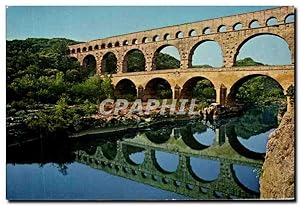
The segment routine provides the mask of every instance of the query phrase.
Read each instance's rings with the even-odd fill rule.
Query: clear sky
[[[271,8],[258,6],[254,7],[245,6],[237,7],[198,7],[200,6],[178,7],[171,6],[165,7],[98,7],[82,7],[84,6],[73,7],[69,6],[65,7],[32,7],[28,6],[24,7],[7,7],[7,40],[32,38],[37,37],[51,38],[56,37],[63,37],[79,41],[87,41],[117,35],[178,24],[236,14]],[[260,49],[253,49],[257,45],[248,48],[246,54],[240,54],[239,58],[247,57],[249,52],[251,55],[255,55],[254,59],[268,63],[275,61],[283,64],[288,63],[287,56],[277,52],[286,45],[274,43],[275,39],[270,38],[266,40],[261,40]],[[194,56],[201,55],[201,60],[198,58],[192,63],[199,64],[213,63],[216,67],[223,60],[218,57],[212,58],[212,53],[216,50],[213,45],[205,50],[197,49]],[[264,55],[267,46],[271,46],[276,53],[268,56]],[[171,48],[170,53],[174,53]],[[215,51],[218,56],[219,51]]]

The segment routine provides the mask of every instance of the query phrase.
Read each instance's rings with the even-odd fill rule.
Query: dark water
[[[198,200],[217,199],[246,199],[259,197],[259,181],[268,135],[277,127],[276,110],[267,108],[251,110],[240,117],[223,120],[219,122],[206,122],[186,120],[165,122],[139,131],[131,131],[102,135],[89,135],[82,138],[48,142],[34,142],[21,146],[7,148],[7,199],[12,200],[137,200],[194,199]]]

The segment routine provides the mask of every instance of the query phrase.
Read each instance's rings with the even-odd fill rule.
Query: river
[[[259,199],[259,179],[264,158],[268,135],[278,126],[276,108],[256,108],[248,111],[239,117],[227,118],[217,122],[207,122],[196,120],[173,120],[157,124],[138,130],[129,130],[106,134],[92,134],[76,138],[51,141],[36,141],[17,146],[7,147],[7,199],[12,200],[197,200],[220,199]]]

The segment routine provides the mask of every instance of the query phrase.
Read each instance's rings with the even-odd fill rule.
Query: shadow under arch
[[[124,158],[125,158],[126,162],[132,165],[136,165],[135,166],[143,164],[143,163],[145,159],[145,150],[144,148],[130,145],[125,145],[123,144],[122,150]],[[131,157],[131,155],[136,155],[134,154],[138,154],[138,157]]]
[[[171,69],[180,68],[181,60],[181,58],[182,60],[180,51],[175,45],[171,44],[167,44],[163,45],[157,48],[154,53],[152,59],[152,66],[151,70],[155,70],[160,69],[157,65],[157,62],[159,54],[162,50],[168,47],[176,48],[177,51],[179,55],[179,65],[175,67],[171,68],[167,68],[167,69]],[[173,58],[175,58],[174,56]],[[163,69],[165,68],[161,68]]]
[[[279,81],[278,81],[272,77],[267,75],[257,74],[251,74],[246,76],[245,76],[235,82],[231,87],[229,91],[229,93],[226,100],[228,105],[235,105],[236,103],[236,94],[237,94],[240,87],[245,83],[253,78],[260,77],[265,77],[272,80],[273,81],[277,83],[277,84],[280,88],[282,92],[282,96],[284,93],[284,89],[282,85],[281,85]],[[285,101],[287,101],[286,97],[285,96]]]
[[[205,77],[200,76],[196,76],[189,79],[183,84],[182,89],[180,93],[180,98],[186,99],[190,99],[193,98],[193,93],[192,95],[193,90],[196,86],[198,82],[204,80],[208,81],[206,87],[210,87],[214,89],[214,96],[213,94],[212,99],[213,103],[216,99],[216,92],[215,87],[211,80],[210,80]]]
[[[132,80],[125,78],[121,80],[116,84],[114,92],[116,97],[120,98],[124,98],[130,101],[135,99],[137,96],[137,91],[136,86]]]
[[[122,71],[125,72],[132,72],[145,71],[146,69],[146,64],[145,55],[143,51],[139,49],[132,49],[128,51],[127,51],[124,57],[122,65]]]
[[[102,57],[101,62],[101,73],[103,74],[107,73],[110,74],[117,73],[117,58],[115,54],[116,53],[110,52],[108,52]]]
[[[218,180],[221,170],[221,165],[219,161],[217,160],[210,160],[193,157],[188,157],[187,160],[187,168],[191,176],[196,180],[200,182],[206,183],[210,183]],[[213,174],[212,178],[208,179],[204,179],[204,178],[200,176],[203,174],[197,174],[197,168],[193,168],[193,166],[191,162],[193,162],[197,159],[199,159],[201,163],[200,165],[195,165],[195,167],[199,166],[205,162],[208,163],[212,163],[211,168],[207,168],[207,172],[212,174],[212,173],[214,169],[218,171],[214,174]],[[199,168],[199,171],[203,172],[203,167],[201,167],[201,171]]]
[[[235,169],[236,166],[240,166],[238,165],[231,164],[230,167],[230,168],[234,182],[241,188],[245,191],[249,193],[255,194],[259,194],[259,191],[255,191],[249,188],[244,184],[242,182],[238,177],[238,175]]]
[[[107,142],[109,143],[102,144],[101,147],[102,152],[105,158],[109,160],[114,160],[116,158],[117,154],[117,142]]]
[[[291,49],[286,39],[281,36],[280,35],[269,32],[261,32],[263,33],[258,33],[250,36],[244,39],[238,46],[235,53],[233,59],[234,57],[233,62],[233,66],[236,66],[237,64],[237,58],[241,50],[245,44],[253,39],[257,38],[255,37],[264,36],[273,36],[278,37],[285,42],[288,47],[289,51],[289,58],[290,62],[292,61],[291,50]]]
[[[84,67],[88,67],[96,69],[96,57],[94,55],[90,54],[86,55],[83,59],[83,65]]]
[[[165,79],[163,78],[157,77],[148,81],[145,87],[144,93],[143,100],[146,101],[150,98],[155,99],[171,99],[173,95],[173,94],[170,83]]]
[[[171,174],[177,171],[179,164],[179,154],[165,152],[161,151],[151,150],[151,158],[155,168],[160,172],[164,174]],[[159,155],[165,156],[163,160],[159,160],[158,154]]]
[[[222,66],[215,66],[218,67],[223,67],[224,56],[224,52],[218,41],[211,39],[205,39],[203,40],[202,40],[198,42],[193,46],[192,47],[189,52],[188,57],[188,67],[190,68],[194,67],[193,62],[193,57],[195,52],[197,48],[199,48],[202,44],[210,42],[215,43],[217,44],[221,52],[222,60]],[[212,67],[214,66],[208,65],[204,65],[202,66]]]

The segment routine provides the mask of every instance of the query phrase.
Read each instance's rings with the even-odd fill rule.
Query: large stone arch
[[[233,83],[229,86],[227,92],[228,92],[226,100],[226,104],[230,105],[234,105],[236,102],[235,100],[238,90],[242,85],[243,84],[249,80],[256,77],[263,76],[271,79],[275,81],[281,88],[283,92],[283,94],[286,94],[287,84],[282,84],[281,79],[282,81],[281,77],[275,76],[277,75],[272,75],[271,73],[267,75],[266,74],[262,74],[256,73],[258,74],[250,74],[242,77]]]
[[[102,56],[101,61],[101,73],[103,74],[107,72],[111,74],[117,72],[117,61],[118,61],[117,57],[115,53],[111,51],[110,51],[106,53]],[[114,58],[110,60],[113,61],[116,63],[114,63],[112,62],[112,65],[107,65],[107,62],[108,58]],[[114,68],[107,68],[107,66],[112,67]]]
[[[122,67],[122,72],[128,72],[128,57],[134,52],[138,52],[142,54],[143,56],[143,60],[144,62],[142,64],[143,68],[142,71],[145,71],[146,69],[146,61],[145,54],[141,49],[135,48],[133,49],[131,49],[124,53],[125,54],[123,58]]]
[[[131,98],[132,95],[132,98],[137,97],[137,91],[136,84],[131,80],[127,78],[124,78],[122,79],[116,83],[114,93],[115,91],[115,96],[119,98],[123,98],[128,99],[126,98]],[[127,95],[131,95],[130,97]]]
[[[180,64],[181,66],[181,62],[183,58],[182,57],[181,51],[179,47],[177,45],[173,44],[162,44],[164,45],[160,45],[158,48],[157,47],[153,53],[152,62],[151,70],[155,70],[157,69],[156,62],[158,55],[164,48],[171,46],[171,47],[175,47],[177,50],[179,54],[180,58]]]
[[[218,40],[211,38],[213,39],[203,39],[199,41],[197,41],[194,45],[190,47],[188,54],[188,67],[191,68],[192,66],[192,62],[194,53],[197,48],[202,44],[206,42],[214,42],[218,44],[221,50],[222,54],[222,61],[224,61],[224,52],[222,47],[222,43],[221,45]]]
[[[270,35],[278,37],[285,41],[285,42],[288,46],[290,53],[290,58],[292,63],[293,61],[292,54],[293,56],[293,54],[291,46],[287,40],[281,35],[277,33],[269,32],[259,32],[261,33],[257,33],[250,35],[246,36],[238,45],[234,54],[233,59],[233,65],[235,65],[237,60],[237,57],[240,52],[241,48],[248,42],[256,37],[266,35]]]
[[[171,90],[171,97],[169,98],[172,98],[173,94],[172,87],[171,83],[166,79],[161,77],[153,77],[155,78],[151,78],[145,85],[144,89],[143,100],[145,101],[150,98],[152,99],[156,99],[159,98],[158,93],[157,95],[158,86],[159,88],[161,84],[163,88],[167,90]]]

